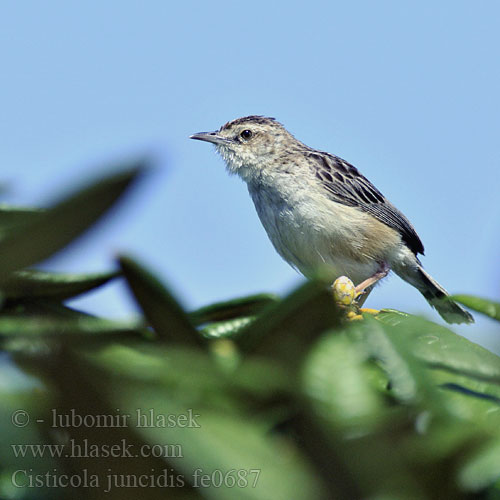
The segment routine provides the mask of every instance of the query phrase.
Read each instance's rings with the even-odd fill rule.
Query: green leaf
[[[444,498],[457,498],[456,485],[436,482],[429,477],[427,471],[434,471],[438,477],[450,475],[444,468],[467,446],[477,445],[485,435],[484,428],[474,429],[448,411],[448,407],[429,370],[413,353],[413,346],[403,325],[388,325],[367,317],[362,321],[354,322],[344,331],[325,336],[312,351],[305,365],[304,391],[312,403],[323,433],[316,437],[313,431],[314,420],[310,419],[300,436],[309,445],[313,440],[316,449],[308,449],[314,459],[323,461],[319,470],[327,472],[325,480],[332,476],[333,487],[337,487],[336,483],[345,484],[344,490],[353,489],[348,477],[361,490],[353,495],[357,498],[379,497],[398,498],[428,498],[426,492],[439,484]],[[371,383],[372,374],[366,365],[370,360],[379,362],[388,374],[392,385],[390,390],[382,390]],[[437,443],[431,452],[434,442],[442,437],[443,432],[436,432],[429,438],[429,425],[437,421],[445,431],[453,424],[461,428],[451,436],[452,442]],[[385,395],[393,393],[403,404],[395,407]],[[444,444],[449,447],[445,453],[439,453]],[[336,481],[338,476],[345,476],[342,482]],[[471,433],[464,435],[464,429],[470,429]],[[343,467],[349,471],[341,473]]]
[[[500,381],[500,358],[486,349],[453,332],[448,328],[415,316],[402,316],[390,313],[386,313],[378,316],[379,321],[398,327],[398,331],[417,358],[436,368],[466,375],[482,380]]]
[[[500,428],[500,358],[482,347],[469,341],[445,327],[415,316],[404,317],[390,313],[379,316],[378,321],[392,326],[386,332],[392,342],[397,341],[402,342],[426,371],[425,377],[428,381],[419,386],[425,388],[430,384],[440,388],[439,397],[440,405],[447,413],[469,421],[475,425],[480,424],[491,431]],[[425,398],[427,404],[432,401],[437,402],[433,391],[433,396]]]
[[[38,298],[32,299],[5,302],[2,306],[0,317],[4,316],[8,316],[24,318],[24,317],[39,316],[73,319],[77,319],[87,317],[94,317],[90,314],[70,307],[56,300]]]
[[[131,258],[123,256],[119,258],[119,263],[125,278],[138,304],[141,308],[147,320],[157,334],[159,338],[165,341],[191,345],[199,347],[205,346],[205,342],[201,334],[195,329],[187,315],[179,304],[163,285],[149,272]]]
[[[239,469],[248,474],[249,484],[238,486],[227,482],[217,487],[209,482],[202,490],[204,497],[216,499],[300,499],[321,498],[318,483],[310,466],[299,453],[292,440],[269,431],[270,425],[247,409],[249,394],[264,395],[288,383],[289,378],[270,363],[262,364],[240,374],[238,369],[234,374],[224,373],[207,353],[185,347],[162,345],[158,346],[141,344],[129,348],[123,345],[110,346],[88,355],[104,374],[93,385],[113,408],[119,408],[122,414],[131,414],[130,425],[144,441],[153,445],[164,444],[177,445],[183,453],[165,458],[166,465],[182,473],[187,483],[200,485],[199,473],[217,478],[220,473],[230,481]],[[193,417],[193,425],[163,425],[161,420],[183,416],[190,413]],[[96,371],[88,368],[87,372],[92,375]],[[240,393],[241,384],[247,389]],[[250,469],[259,469],[254,473],[250,473]]]
[[[490,317],[500,322],[500,303],[492,301],[488,299],[478,297],[469,295],[455,295],[449,298],[460,303],[471,309],[481,313]]]
[[[205,498],[217,500],[232,500],[236,498],[244,500],[261,500],[265,498],[276,500],[309,500],[315,498],[326,498],[311,467],[292,443],[276,435],[268,435],[266,427],[254,419],[231,412],[206,409],[198,411],[195,407],[194,411],[200,428],[189,428],[173,427],[167,428],[151,427],[138,429],[144,440],[153,445],[160,442],[177,443],[182,451],[182,457],[170,459],[176,467],[192,485],[200,485],[200,476],[206,476],[208,480],[203,491]],[[154,408],[155,414],[180,415],[188,413],[190,409],[178,405],[167,399],[158,399],[158,395],[153,391],[145,388],[144,392],[126,395],[129,403],[136,403],[127,408],[137,408],[140,404],[144,408]],[[237,482],[239,472],[245,475],[239,486]],[[236,479],[236,483],[229,482]]]
[[[465,490],[472,491],[480,491],[497,481],[500,477],[500,439],[497,438],[485,444],[473,454],[459,470],[458,475],[458,480],[460,484]]]
[[[215,303],[201,308],[189,313],[192,322],[196,325],[217,321],[223,321],[245,316],[252,316],[259,313],[268,306],[279,301],[279,297],[272,294],[258,294],[228,301]]]
[[[114,321],[90,316],[85,316],[73,319],[63,319],[55,317],[41,316],[12,316],[4,314],[0,316],[0,336],[7,337],[33,336],[100,335],[106,334],[113,335],[131,335],[136,336],[142,334],[142,327],[134,323]]]
[[[328,486],[329,498],[339,498],[347,500],[354,498],[427,499],[425,492],[425,485],[419,481],[420,470],[414,470],[414,465],[407,462],[404,452],[398,444],[407,433],[412,431],[412,424],[402,411],[393,410],[379,414],[381,399],[370,397],[367,402],[349,400],[348,389],[353,387],[348,379],[343,377],[333,382],[332,387],[328,387],[328,380],[315,380],[315,376],[305,386],[306,393],[312,404],[312,409],[302,404],[298,409],[299,414],[292,422],[294,432],[298,435],[298,439],[316,467],[316,471]],[[362,370],[356,375],[355,390],[360,390],[366,395],[371,392],[365,383]],[[341,393],[339,397],[335,394],[335,388],[340,388]],[[354,418],[354,422],[349,422],[348,415]],[[344,380],[346,387],[341,387]]]
[[[184,346],[154,342],[137,342],[133,340],[120,343],[117,337],[115,342],[110,342],[106,345],[100,344],[87,354],[87,358],[99,369],[109,370],[118,381],[124,381],[128,384],[138,383],[153,387],[187,406],[229,408],[245,408],[254,401],[263,402],[271,400],[277,393],[281,398],[283,394],[296,391],[286,371],[271,361],[262,359],[256,360],[252,359],[244,365],[230,371],[222,368],[210,353]]]
[[[371,420],[378,416],[382,407],[381,394],[373,388],[368,378],[365,366],[367,359],[366,354],[354,343],[347,337],[345,331],[338,334],[326,334],[313,349],[308,357],[303,371],[304,383],[304,391],[314,405],[318,415],[328,423],[333,423],[336,428],[342,427],[353,428],[369,425]]]
[[[201,329],[202,334],[207,338],[213,339],[214,338],[232,338],[245,331],[245,330],[256,318],[252,316],[248,317],[244,316],[228,320],[211,323]]]
[[[363,320],[352,324],[348,331],[349,335],[358,342],[359,348],[365,351],[366,355],[379,361],[389,377],[392,387],[391,392],[401,401],[407,403],[411,402],[416,404],[426,397],[427,403],[436,402],[436,394],[423,367],[416,358],[408,342],[404,328],[382,322],[367,316]]]
[[[24,491],[12,486],[12,474],[19,469],[51,470],[58,465],[49,455],[43,456],[30,456],[29,452],[23,457],[15,454],[12,445],[43,445],[45,436],[38,431],[35,421],[49,412],[53,402],[47,389],[36,379],[25,374],[12,362],[4,357],[0,366],[0,376],[2,383],[0,390],[0,398],[2,402],[0,409],[0,449],[2,449],[2,456],[1,467],[2,475],[9,472],[10,480],[4,484],[0,484],[0,494],[2,499],[11,498],[25,499]],[[27,426],[15,425],[17,414],[20,418],[19,422],[27,422]],[[5,493],[13,489],[11,497]],[[36,496],[28,498],[39,498]]]
[[[79,235],[90,227],[102,214],[108,210],[144,170],[143,162],[135,164],[129,168],[100,180],[57,203],[45,211],[35,214],[27,221],[8,233],[0,242],[0,282],[5,282],[12,272],[34,264],[45,259],[66,246]]]
[[[468,376],[464,376],[447,372],[439,369],[435,369],[430,372],[433,381],[437,386],[441,388],[441,395],[442,403],[450,413],[473,425],[478,429],[483,429],[491,433],[497,433],[500,439],[500,387],[496,384],[480,381]]]
[[[235,340],[244,353],[284,360],[294,366],[298,366],[309,348],[322,332],[341,323],[338,310],[329,291],[322,282],[309,281],[294,291],[281,302],[271,306],[243,331],[238,336]]]
[[[8,299],[45,298],[64,300],[84,293],[103,285],[120,274],[115,272],[84,274],[71,274],[47,272],[36,270],[15,271],[0,287],[0,290],[4,298]]]
[[[10,206],[1,204],[0,207],[0,237],[2,237],[8,232],[13,230],[18,226],[23,225],[39,215],[44,210],[34,208]]]
[[[172,479],[174,484],[165,483],[163,488],[168,487],[168,497],[177,500],[192,500],[200,498],[199,491],[193,490],[187,482],[183,484],[176,481],[178,474],[161,452],[162,446],[176,443],[163,440],[150,444],[157,445],[154,452],[151,446],[145,448],[146,443],[131,420],[125,414],[134,415],[137,408],[144,408],[140,400],[135,401],[137,406],[117,406],[113,398],[103,396],[111,373],[98,370],[71,349],[63,348],[45,359],[36,360],[36,367],[42,376],[57,390],[53,410],[40,418],[40,427],[48,442],[61,443],[61,432],[53,432],[63,429],[62,444],[66,443],[65,452],[58,459],[57,475],[66,470],[78,472],[85,471],[89,478],[97,475],[94,487],[85,492],[80,498],[88,498],[89,490],[94,498],[108,498],[112,500],[136,499],[138,488],[121,487],[109,479],[124,477],[133,481],[141,477],[148,483],[141,488],[140,499],[155,500],[162,496],[162,489],[156,481],[162,477],[167,481]],[[80,419],[88,424],[66,424],[66,416],[70,419]],[[113,389],[121,391],[127,383],[123,381]],[[69,496],[79,498],[73,490]],[[93,425],[87,422],[101,422]]]

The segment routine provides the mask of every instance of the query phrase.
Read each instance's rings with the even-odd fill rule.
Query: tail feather
[[[420,279],[420,283],[416,286],[432,307],[434,307],[444,320],[449,323],[473,323],[474,319],[471,314],[458,304],[450,299],[447,291],[438,283],[419,265],[418,272]]]

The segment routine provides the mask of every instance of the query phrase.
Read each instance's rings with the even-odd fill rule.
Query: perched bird
[[[193,134],[190,138],[213,143],[225,162],[229,173],[238,175],[246,182],[260,219],[277,252],[292,266],[306,276],[313,276],[320,272],[333,280],[344,274],[355,283],[357,292],[368,291],[392,270],[404,280],[416,287],[446,321],[452,323],[474,322],[472,316],[458,304],[446,298],[448,294],[423,268],[417,256],[424,253],[423,244],[409,220],[396,208],[352,165],[337,156],[311,148],[299,141],[275,119],[261,116],[248,116],[228,122],[217,131]]]

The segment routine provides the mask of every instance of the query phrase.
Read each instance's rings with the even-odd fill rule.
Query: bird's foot
[[[334,299],[339,308],[345,312],[345,318],[350,321],[362,319],[362,318],[358,304],[356,303],[356,299],[359,294],[356,294],[354,283],[347,276],[341,276],[335,280],[332,286],[332,291]]]
[[[346,319],[350,321],[358,321],[363,319],[363,316],[360,314],[356,312],[351,310],[346,315]]]
[[[364,284],[367,280],[361,284],[362,288],[361,289],[359,284],[356,288],[351,280],[345,276],[341,276],[335,280],[332,286],[332,291],[335,302],[340,308],[346,311],[345,317],[349,320],[359,320],[363,318],[362,313],[374,315],[379,314],[379,310],[367,308],[360,308],[356,299],[365,293],[366,286]],[[367,285],[370,286],[371,282]]]
[[[378,310],[370,308],[360,308],[360,312],[364,314],[368,314],[376,316],[376,315],[380,314],[380,310]]]

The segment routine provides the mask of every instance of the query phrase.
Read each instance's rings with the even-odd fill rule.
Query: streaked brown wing
[[[315,175],[322,182],[326,193],[333,201],[357,208],[372,215],[382,222],[398,231],[406,244],[415,254],[424,253],[424,246],[412,225],[404,215],[396,208],[352,165],[337,156],[318,151],[311,151],[307,155],[314,160]]]

